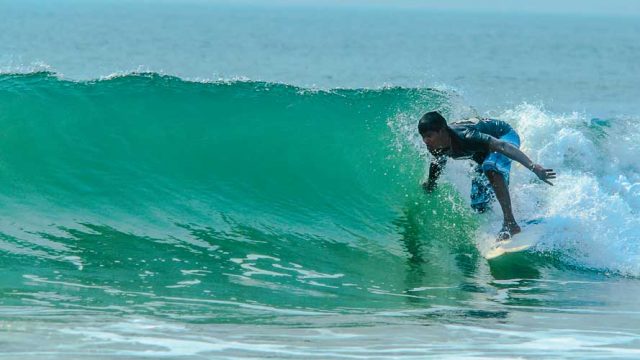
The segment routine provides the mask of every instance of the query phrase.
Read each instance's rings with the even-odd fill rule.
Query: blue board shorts
[[[509,176],[512,160],[503,154],[496,152],[491,152],[485,159],[482,164],[477,165],[475,170],[476,174],[472,179],[471,190],[471,207],[478,212],[484,212],[489,209],[491,203],[495,198],[495,194],[491,185],[485,174],[486,171],[496,171],[503,175],[507,186],[509,183]],[[498,139],[509,143],[519,148],[520,146],[520,139],[517,133],[512,130]]]

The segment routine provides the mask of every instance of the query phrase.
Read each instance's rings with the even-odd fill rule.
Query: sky
[[[220,2],[232,4],[253,4],[269,6],[287,5],[308,6],[340,6],[344,7],[361,6],[366,6],[374,8],[407,8],[479,12],[511,12],[565,14],[606,15],[640,16],[640,0],[500,0],[398,0],[194,0],[200,2]]]
[[[640,0],[65,0],[58,3],[125,3],[129,2],[150,4],[177,3],[186,5],[193,4],[223,4],[234,6],[254,5],[267,7],[290,6],[316,7],[321,8],[332,7],[359,8],[364,7],[374,9],[386,8],[476,12],[480,13],[485,12],[564,14],[619,16],[640,16]],[[0,0],[0,4],[24,2],[47,4],[49,0]]]

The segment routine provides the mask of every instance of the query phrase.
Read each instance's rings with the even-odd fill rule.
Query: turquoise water
[[[171,1],[155,7],[125,2],[35,6],[31,3],[0,2],[10,20],[2,22],[0,94],[0,260],[4,275],[0,281],[0,357],[29,359],[148,358],[191,359],[216,358],[637,358],[640,354],[640,219],[640,163],[635,155],[640,145],[637,75],[637,23],[629,19],[489,14],[480,19],[465,13],[447,13],[433,20],[467,25],[433,28],[422,34],[425,47],[399,42],[415,24],[416,13],[349,9],[333,10],[239,7],[196,4],[178,8]],[[540,183],[521,166],[513,166],[511,189],[517,219],[546,217],[540,242],[530,251],[486,261],[482,255],[500,224],[500,210],[480,217],[469,210],[469,165],[463,161],[450,163],[439,190],[429,197],[421,191],[429,155],[415,132],[416,119],[427,110],[439,110],[452,118],[485,113],[509,121],[523,137],[522,149],[533,158],[560,173],[554,188]],[[504,51],[528,60],[529,69],[496,58],[492,48],[506,41]],[[540,22],[575,36],[565,41],[575,48],[560,47]],[[476,25],[485,21],[504,26],[481,30],[494,35],[475,44]],[[67,30],[99,17],[98,6],[104,19],[89,33]],[[337,36],[323,37],[314,27],[330,17]],[[527,47],[556,50],[554,60],[523,50]],[[272,26],[247,28],[229,19],[239,18]],[[118,36],[114,23],[123,31],[137,29],[137,41]],[[189,30],[211,43],[181,42]],[[602,47],[585,41],[593,34],[601,37]],[[483,50],[472,59],[461,55],[475,48]],[[420,52],[425,65],[405,54]],[[20,15],[33,20],[19,30]],[[358,26],[369,22],[382,25],[375,29]],[[65,23],[60,19],[71,14],[82,14]],[[217,14],[222,23],[204,21]],[[190,18],[195,26],[179,25]]]

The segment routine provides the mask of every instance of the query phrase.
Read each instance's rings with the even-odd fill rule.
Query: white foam
[[[592,125],[591,120],[583,114],[555,115],[544,111],[542,107],[524,104],[502,114],[501,118],[513,124],[522,137],[522,150],[534,160],[557,171],[558,177],[554,187],[550,187],[536,180],[531,173],[520,166],[513,167],[511,191],[515,207],[520,218],[542,216],[546,218],[546,235],[538,250],[560,250],[562,254],[583,266],[635,276],[640,275],[640,220],[637,215],[640,202],[640,181],[639,177],[640,161],[635,154],[639,147],[640,133],[638,126],[624,119],[610,120],[610,126]]]
[[[552,188],[537,179],[534,174],[515,162],[512,167],[510,189],[515,216],[519,220],[544,217],[542,242],[536,246],[535,251],[555,251],[567,260],[579,266],[631,276],[640,276],[640,165],[640,159],[636,155],[640,150],[640,127],[638,119],[626,118],[607,120],[594,120],[581,113],[553,114],[545,110],[543,106],[525,103],[495,116],[512,124],[520,135],[522,142],[521,148],[532,160],[556,171],[558,176]],[[449,161],[442,180],[455,187],[465,201],[469,204],[471,161]],[[498,204],[494,202],[494,212],[481,217],[480,233],[494,233],[498,231],[502,221],[502,213]],[[402,134],[409,134],[409,141],[422,153],[426,152],[425,146],[415,134],[415,129],[397,128]],[[468,107],[463,106],[459,112],[453,109],[452,113],[469,113]],[[404,126],[408,126],[405,119],[400,119]]]
[[[537,247],[538,251],[558,250],[563,256],[581,266],[633,276],[640,276],[640,220],[637,215],[640,205],[640,161],[635,154],[639,148],[640,132],[633,122],[622,119],[609,121],[611,126],[595,125],[583,114],[556,115],[548,113],[540,106],[525,104],[500,114],[499,118],[510,122],[521,135],[523,151],[535,161],[546,167],[555,169],[559,176],[553,188],[537,180],[533,174],[519,165],[513,166],[510,190],[516,215],[520,219],[542,217],[546,218],[543,241]],[[499,218],[501,211],[497,208],[494,215]]]
[[[51,66],[46,63],[41,61],[37,61],[26,64],[16,59],[13,59],[0,66],[0,74],[23,74],[40,73],[44,72],[53,73]],[[57,74],[61,77],[62,77],[62,74]]]

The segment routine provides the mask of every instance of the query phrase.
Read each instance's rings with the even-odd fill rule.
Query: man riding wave
[[[473,159],[477,164],[475,170],[476,176],[472,179],[471,200],[471,205],[474,210],[480,213],[487,211],[493,198],[496,197],[502,209],[504,219],[502,228],[498,236],[498,240],[505,240],[522,231],[514,218],[508,186],[511,161],[515,160],[536,174],[540,180],[553,185],[549,180],[556,179],[556,173],[551,169],[547,169],[539,164],[535,164],[526,154],[519,150],[520,142],[519,136],[509,124],[501,120],[489,119],[469,119],[448,124],[443,116],[439,112],[433,111],[423,115],[418,124],[418,131],[432,156],[428,180],[422,185],[427,192],[433,191],[436,187],[438,179],[448,158],[459,159]]]

